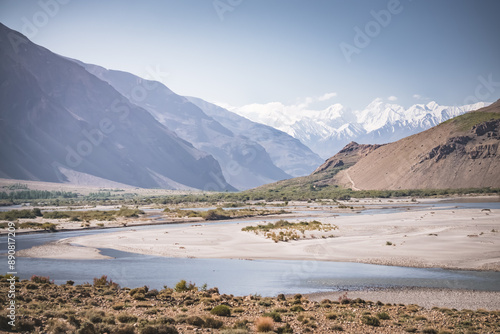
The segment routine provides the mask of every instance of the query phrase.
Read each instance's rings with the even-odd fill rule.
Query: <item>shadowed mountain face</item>
[[[334,182],[346,186],[361,189],[376,190],[389,189],[393,190],[402,189],[431,189],[500,187],[500,100],[488,107],[473,111],[454,118],[423,132],[377,148],[362,157],[351,167],[338,173],[334,178]]]
[[[232,131],[213,118],[208,115],[197,106],[184,97],[177,95],[161,83],[147,80],[125,72],[110,70],[97,66],[80,63],[92,74],[107,82],[132,103],[143,108],[148,111],[160,122],[182,138],[191,143],[197,148],[214,156],[220,164],[224,176],[228,183],[241,190],[256,187],[263,184],[289,178],[290,176],[274,164],[265,148],[251,138],[241,136],[237,131]]]
[[[77,178],[92,176],[140,187],[192,188],[215,190],[235,190],[224,179],[219,165],[213,157],[197,149],[161,124],[147,111],[133,104],[107,83],[92,75],[81,66],[32,43],[22,35],[0,24],[0,141],[1,149],[0,176],[6,178],[60,182],[70,182]]]
[[[189,97],[187,98],[199,107],[207,114],[229,129],[233,132],[249,138],[263,146],[269,154],[274,164],[289,174],[295,177],[307,175],[314,171],[316,167],[325,161],[321,158],[308,147],[298,140],[286,133],[269,126],[251,121],[250,120],[218,106],[197,98]]]

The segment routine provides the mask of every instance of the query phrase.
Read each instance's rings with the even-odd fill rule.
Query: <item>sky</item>
[[[320,109],[336,103],[355,109],[361,109],[377,98],[406,107],[431,101],[444,105],[461,105],[479,101],[494,101],[500,98],[500,1],[496,0],[278,0],[160,0],[156,1],[78,0],[0,0],[0,22],[24,34],[34,42],[64,56],[161,81],[177,94],[193,96],[228,106],[263,105],[271,103]]]

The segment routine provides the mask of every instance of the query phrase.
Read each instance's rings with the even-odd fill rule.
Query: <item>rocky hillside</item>
[[[431,189],[500,187],[500,153],[499,149],[500,139],[500,100],[488,107],[467,113],[449,120],[426,131],[377,148],[361,158],[355,165],[338,173],[334,178],[334,182],[344,186],[362,190],[401,189]]]
[[[347,167],[351,166],[358,162],[359,160],[373,151],[383,145],[377,145],[359,144],[355,142],[351,142],[335,155],[327,160],[313,172],[315,174],[327,171],[335,168],[344,166]]]

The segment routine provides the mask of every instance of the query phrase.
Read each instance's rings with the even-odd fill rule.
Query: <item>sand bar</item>
[[[321,239],[326,234],[318,233],[314,235],[315,239],[308,238],[295,241],[275,243],[261,235],[241,231],[242,227],[258,223],[243,223],[213,224],[206,222],[194,225],[166,226],[151,230],[136,231],[132,230],[70,238],[49,246],[52,248],[42,253],[49,258],[52,251],[56,258],[72,258],[78,257],[99,258],[94,252],[82,253],[82,247],[66,248],[70,244],[93,248],[109,248],[127,252],[170,257],[306,260],[354,262],[415,267],[434,267],[479,270],[500,270],[500,231],[500,214],[499,210],[463,209],[449,208],[432,211],[411,209],[386,214],[338,216],[328,214],[315,218],[324,223],[335,224],[339,229],[327,233],[328,239]],[[28,253],[35,258],[38,254]],[[267,218],[262,218],[261,223],[265,222]]]

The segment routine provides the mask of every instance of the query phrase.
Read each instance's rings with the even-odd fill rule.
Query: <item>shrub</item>
[[[51,283],[50,278],[51,277],[47,277],[34,275],[31,277],[31,281],[35,283],[42,283],[53,284],[53,280]]]
[[[277,328],[276,332],[279,334],[288,334],[292,333],[293,334],[293,330],[290,324],[286,323],[284,326]]]
[[[296,305],[292,307],[291,306],[290,311],[295,312],[300,312],[304,311],[304,308],[303,307],[299,305]]]
[[[282,319],[279,313],[275,312],[268,312],[270,313],[266,313],[262,316],[267,317],[269,317],[273,319],[274,322],[281,322],[282,320]]]
[[[33,290],[38,289],[38,285],[30,283],[26,285],[26,289],[31,290]]]
[[[157,322],[161,324],[175,324],[175,319],[168,317],[162,317],[158,319]]]
[[[118,303],[113,305],[112,304],[112,308],[115,310],[120,310],[124,309],[124,304]]]
[[[48,323],[47,329],[49,333],[60,334],[66,333],[75,331],[74,330],[74,329],[67,321],[59,319],[51,319]]]
[[[75,282],[71,280],[67,280],[69,281],[66,281],[66,285],[73,286]]]
[[[134,327],[130,325],[126,325],[128,326],[122,326],[115,328],[112,332],[112,334],[134,334],[136,333]]]
[[[42,224],[41,224],[40,228],[41,228],[47,231],[55,232],[56,230],[57,225],[52,223],[44,223]]]
[[[273,331],[274,327],[274,322],[272,318],[268,317],[261,317],[257,319],[255,323],[257,332],[268,332]]]
[[[205,321],[201,318],[198,316],[191,316],[186,319],[186,323],[190,325],[198,327],[202,327],[205,325]]]
[[[140,334],[158,334],[158,328],[154,327],[150,325],[147,325],[147,326],[143,328],[140,330]]]
[[[376,316],[381,320],[389,320],[390,318],[390,316],[385,312],[380,312],[382,313],[378,313]]]
[[[189,284],[184,280],[180,280],[176,285],[174,289],[177,292],[184,292],[192,290],[197,290],[196,285],[193,283],[189,283]]]
[[[328,313],[327,315],[326,313],[326,318],[330,320],[336,320],[338,317],[339,316],[335,313]]]
[[[103,321],[103,316],[106,314],[102,311],[93,311],[93,310],[87,312],[86,316],[90,321],[91,322],[95,324],[100,323]]]
[[[224,324],[223,321],[215,319],[210,317],[206,317],[204,327],[206,328],[217,329],[221,328]]]
[[[110,278],[109,281],[106,275],[104,275],[99,278],[94,278],[93,281],[93,286],[96,287],[108,287],[114,289],[119,289],[120,286],[117,283],[113,282]]]
[[[210,313],[218,316],[222,316],[229,317],[231,314],[231,310],[228,306],[224,305],[218,305],[211,310]]]
[[[378,318],[366,315],[361,318],[362,323],[371,326],[376,327],[380,326],[380,322]]]
[[[436,334],[438,333],[435,329],[431,328],[424,328],[423,330],[422,328],[422,333],[427,334]]]
[[[93,323],[89,322],[84,322],[86,323],[83,323],[77,332],[77,334],[96,334],[98,333]]]
[[[173,326],[167,325],[162,325],[158,327],[158,334],[178,334],[178,333],[177,329]]]
[[[117,320],[122,323],[134,323],[137,321],[137,317],[130,315],[126,313],[122,313],[117,316]]]
[[[411,327],[403,329],[407,332],[412,333],[418,332],[417,331],[418,329],[414,327]]]
[[[33,211],[33,214],[37,217],[42,217],[43,215],[40,209],[38,208],[33,208],[32,213]]]
[[[331,330],[334,331],[344,331],[343,327],[340,325],[335,325],[333,326],[332,326]]]

